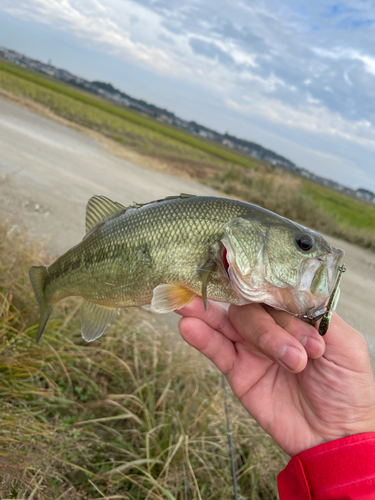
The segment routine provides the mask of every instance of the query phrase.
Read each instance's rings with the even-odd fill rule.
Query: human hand
[[[244,407],[266,432],[270,434],[278,445],[292,456],[317,445],[353,434],[375,431],[375,385],[366,342],[363,336],[344,322],[337,314],[333,315],[327,335],[321,338],[316,328],[285,312],[275,310],[270,307],[258,304],[251,304],[239,307],[231,305],[228,311],[220,304],[208,301],[206,312],[203,307],[202,299],[197,297],[186,307],[177,312],[183,316],[179,324],[181,335],[187,342],[208,357],[225,375],[234,393]]]

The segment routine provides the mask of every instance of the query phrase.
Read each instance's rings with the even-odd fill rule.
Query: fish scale
[[[260,207],[243,202],[224,198],[187,195],[183,195],[126,207],[105,197],[95,196],[89,200],[86,213],[86,235],[80,243],[66,252],[47,268],[42,266],[30,268],[30,276],[41,311],[41,316],[38,334],[39,339],[54,304],[66,296],[80,296],[85,300],[82,312],[82,334],[87,341],[96,339],[113,320],[119,308],[149,304],[160,313],[188,304],[195,295],[202,295],[205,303],[207,298],[237,304],[256,300],[271,303],[270,290],[293,288],[301,277],[301,267],[307,259],[314,259],[333,250],[322,237],[308,229]],[[314,240],[314,252],[302,252],[296,243],[296,235],[309,233]],[[294,312],[301,306],[285,305],[284,309]]]

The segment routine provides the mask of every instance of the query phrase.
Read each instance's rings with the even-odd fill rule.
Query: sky
[[[375,191],[375,0],[316,1],[275,0],[0,0],[0,44],[29,56],[68,70],[87,79],[106,81],[132,96],[166,108],[182,118],[195,121],[221,132],[228,132],[242,138],[257,142],[317,174],[337,181],[355,189],[361,187]]]

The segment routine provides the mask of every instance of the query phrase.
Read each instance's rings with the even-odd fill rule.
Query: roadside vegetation
[[[231,166],[225,173],[212,176],[201,180],[206,184],[224,193],[264,207],[268,209],[316,230],[375,251],[375,206],[361,201],[333,190],[288,174],[284,172],[266,172],[252,171],[240,166]]]
[[[31,264],[48,262],[49,258],[36,243],[30,243],[26,233],[20,233],[10,226],[0,226],[0,498],[33,500],[124,499],[134,500],[157,499],[179,500],[233,498],[233,492],[221,380],[218,371],[199,354],[178,339],[146,309],[125,309],[114,325],[97,341],[87,345],[80,336],[79,302],[71,299],[58,303],[38,346],[35,342],[37,309],[27,272]],[[287,457],[231,397],[229,402],[240,499],[277,500],[276,474],[287,464]]]
[[[99,132],[127,148],[153,160],[158,160],[168,167],[169,172],[176,175],[187,175],[224,193],[257,204],[318,230],[375,251],[375,205],[363,202],[328,188],[292,175],[259,160],[250,158],[225,147],[199,137],[189,134],[140,114],[100,99],[73,87],[47,77],[5,62],[0,62],[0,87],[16,96],[21,96],[36,102],[71,122]]]

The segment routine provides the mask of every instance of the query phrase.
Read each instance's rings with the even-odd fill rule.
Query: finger
[[[240,341],[245,341],[239,333],[233,326],[229,318],[227,308],[219,303],[211,301],[207,301],[207,310],[205,310],[201,297],[195,297],[189,305],[175,312],[185,317],[195,317],[200,319],[212,328],[222,333],[231,340],[235,342]]]
[[[336,313],[334,312],[327,332],[323,338],[325,342],[326,346],[324,357],[329,360],[331,360],[340,365],[359,372],[366,371],[371,372],[371,366],[367,342],[361,333],[350,326]]]
[[[280,326],[289,333],[301,343],[305,349],[308,357],[316,359],[322,356],[325,350],[325,343],[323,339],[319,334],[317,329],[315,326],[305,322],[284,311],[276,310],[269,306],[263,305],[264,309],[268,312],[278,325]]]
[[[338,345],[342,347],[344,343],[345,344],[350,345],[354,347],[356,343],[360,342],[363,338],[362,334],[347,324],[337,313],[333,313],[331,321],[327,332],[323,337],[327,346],[327,349]],[[316,328],[318,329],[318,323],[315,324]]]
[[[305,368],[307,361],[307,354],[304,348],[299,341],[275,322],[275,321],[260,304],[251,304],[243,306],[230,306],[229,311],[229,317],[233,325],[240,333],[243,337],[269,358],[291,371],[296,373],[301,371]]]
[[[241,343],[233,343],[224,335],[212,328],[200,319],[185,317],[180,320],[179,325],[181,334],[185,341],[202,353],[215,364],[220,371],[226,375],[228,381],[237,397],[241,398],[246,391],[261,379],[264,374],[273,362],[268,358],[246,347]]]
[[[185,317],[180,320],[179,325],[180,332],[185,341],[202,353],[215,364],[222,373],[228,374],[233,366],[236,355],[236,350],[232,341],[202,320],[194,317]]]

